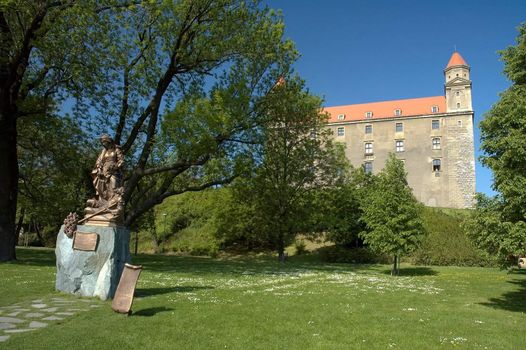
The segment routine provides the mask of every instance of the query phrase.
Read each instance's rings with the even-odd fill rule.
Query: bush
[[[295,248],[296,255],[302,255],[306,253],[307,252],[306,247],[306,243],[302,240],[296,240],[294,244]]]
[[[495,266],[495,260],[477,248],[467,236],[462,226],[471,214],[471,210],[460,210],[429,208],[424,208],[423,213],[424,225],[426,229],[427,233],[420,246],[412,255],[413,263],[424,265],[455,266]]]
[[[375,253],[369,248],[350,248],[340,245],[336,245],[332,246],[324,247],[318,250],[321,260],[328,262],[335,263],[360,263],[387,263],[389,258],[384,255]]]

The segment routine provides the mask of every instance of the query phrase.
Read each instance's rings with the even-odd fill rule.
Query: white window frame
[[[374,154],[373,143],[371,142],[366,142],[364,148],[365,146],[365,153],[366,155],[370,155]]]
[[[395,149],[397,153],[400,152],[404,152],[405,150],[405,145],[404,140],[396,140],[395,143]]]
[[[436,105],[435,105],[431,107],[431,112],[434,113],[438,113],[439,111],[439,107]]]
[[[365,118],[368,119],[372,118],[373,117],[373,113],[372,111],[369,111],[365,112]]]
[[[441,139],[438,137],[434,138],[432,138],[432,149],[435,150],[440,150],[441,148]]]
[[[401,116],[402,114],[402,110],[400,109],[395,109],[394,111],[394,115],[397,116]]]
[[[337,120],[345,120],[345,114],[339,114],[337,118],[339,119]]]

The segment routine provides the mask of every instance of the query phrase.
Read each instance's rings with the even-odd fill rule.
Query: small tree
[[[419,245],[424,233],[423,223],[420,214],[420,206],[407,183],[406,176],[403,163],[390,153],[384,169],[375,178],[366,197],[362,200],[363,220],[368,228],[359,235],[375,251],[393,256],[394,260],[391,275],[399,275],[399,260],[401,255],[412,251]]]

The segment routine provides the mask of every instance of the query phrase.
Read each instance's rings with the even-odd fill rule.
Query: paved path
[[[91,309],[101,307],[104,303],[95,299],[82,299],[71,296],[55,297],[44,299],[39,299],[26,302],[17,303],[12,305],[0,307],[0,343],[4,342],[9,339],[12,335],[29,332],[44,328],[53,323],[65,319],[81,312],[89,311]]]

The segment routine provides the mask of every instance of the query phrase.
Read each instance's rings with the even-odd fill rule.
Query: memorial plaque
[[[130,314],[133,301],[134,293],[139,276],[143,266],[137,266],[131,265],[126,263],[119,282],[112,304],[112,309],[116,312]]]
[[[73,249],[75,250],[92,251],[96,251],[99,238],[99,236],[95,233],[90,233],[76,232],[74,236],[73,245]]]

